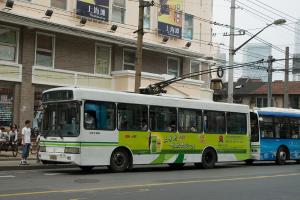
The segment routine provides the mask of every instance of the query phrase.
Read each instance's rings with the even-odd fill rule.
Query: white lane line
[[[61,174],[62,173],[45,173],[42,175],[49,176],[53,176]]]
[[[11,175],[2,175],[4,176],[0,176],[0,178],[15,178],[15,176]]]

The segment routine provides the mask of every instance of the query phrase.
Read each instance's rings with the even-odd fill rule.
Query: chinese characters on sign
[[[181,38],[182,32],[182,16],[183,0],[160,0],[161,7],[158,13],[158,33],[164,35],[170,36],[178,38]]]
[[[92,18],[105,21],[108,21],[109,13],[109,0],[77,0],[77,9],[76,14],[78,15]]]

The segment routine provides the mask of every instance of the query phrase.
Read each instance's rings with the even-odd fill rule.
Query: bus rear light
[[[65,147],[64,152],[64,153],[69,154],[80,154],[80,148],[72,147]]]

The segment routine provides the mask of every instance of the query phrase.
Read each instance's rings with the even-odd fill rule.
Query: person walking
[[[27,158],[29,154],[31,142],[31,127],[30,129],[31,122],[30,120],[26,120],[25,122],[25,126],[22,130],[22,143],[23,147],[22,154],[21,163],[19,164],[23,165],[27,165],[28,164],[27,162]]]

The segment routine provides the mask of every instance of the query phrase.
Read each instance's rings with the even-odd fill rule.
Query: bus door
[[[250,112],[250,116],[251,134],[251,148],[252,158],[258,160],[260,159],[260,136],[259,123],[259,119],[258,114],[254,112]]]

